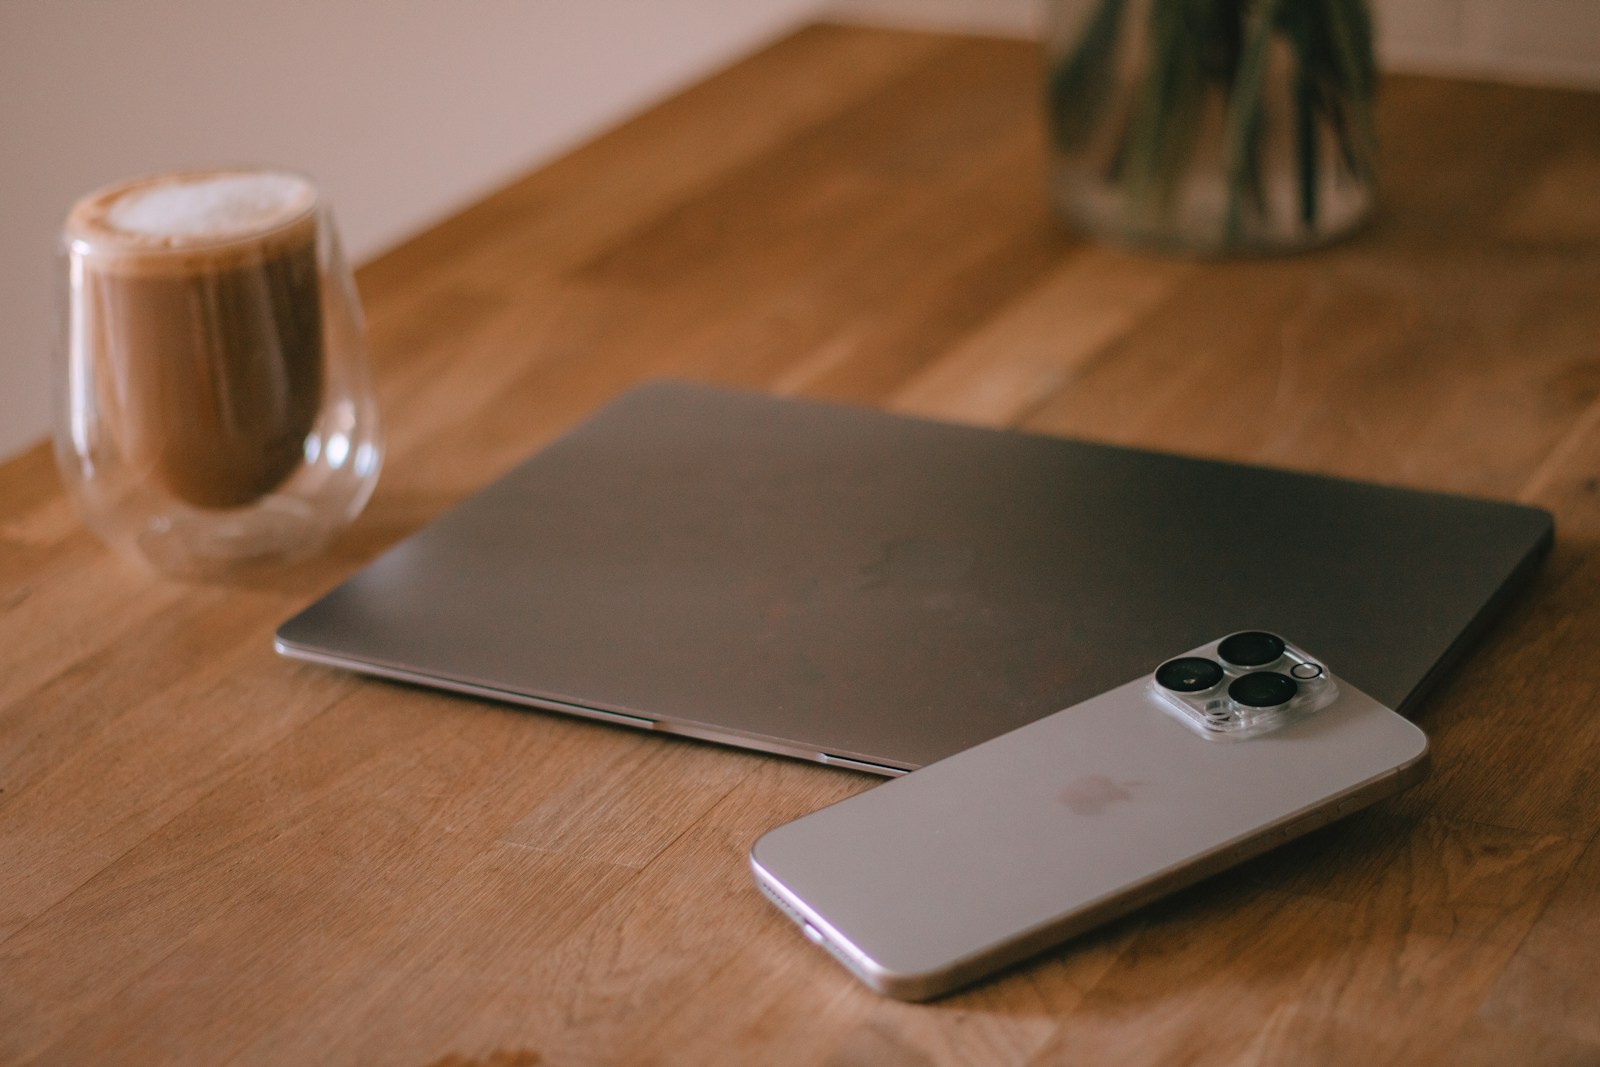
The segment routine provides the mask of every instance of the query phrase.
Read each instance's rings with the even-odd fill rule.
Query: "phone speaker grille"
[[[780,896],[765,883],[758,883],[762,894],[792,920],[801,925],[805,925],[805,919]]]

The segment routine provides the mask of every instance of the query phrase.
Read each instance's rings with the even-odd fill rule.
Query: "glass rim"
[[[235,246],[242,249],[262,245],[277,236],[299,228],[318,217],[325,205],[320,184],[308,174],[295,168],[262,164],[244,164],[223,166],[186,168],[150,173],[109,183],[75,199],[62,228],[62,247],[70,255],[107,259],[163,259],[197,253],[223,251]],[[304,208],[290,216],[257,228],[230,232],[214,237],[137,239],[118,231],[87,232],[73,223],[82,208],[117,194],[158,183],[204,176],[229,176],[233,175],[275,175],[288,177],[303,183],[310,193],[310,199]]]

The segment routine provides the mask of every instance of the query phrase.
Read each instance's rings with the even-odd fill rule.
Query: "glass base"
[[[1069,172],[1059,172],[1052,186],[1057,212],[1074,231],[1109,244],[1170,255],[1199,258],[1284,255],[1329,245],[1358,232],[1371,217],[1376,200],[1369,184],[1326,178],[1321,189],[1321,210],[1315,226],[1306,225],[1294,214],[1294,192],[1285,180],[1267,194],[1266,211],[1237,219],[1230,218],[1226,185],[1221,175],[1193,177],[1164,210],[1152,211],[1116,185]]]
[[[138,561],[165,575],[186,578],[215,578],[276,565],[311,554],[324,545],[334,531],[306,502],[284,497],[271,497],[236,512],[188,511],[152,518],[122,547]]]

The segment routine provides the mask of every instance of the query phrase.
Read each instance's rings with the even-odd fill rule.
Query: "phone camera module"
[[[1230,635],[1217,645],[1217,654],[1225,662],[1238,668],[1260,668],[1276,662],[1284,655],[1286,645],[1283,639],[1274,634],[1260,631],[1245,631]]]
[[[1190,656],[1177,658],[1162,664],[1156,671],[1154,676],[1157,684],[1168,690],[1179,693],[1196,693],[1211,689],[1220,683],[1224,676],[1223,668],[1211,659]]]
[[[1255,709],[1267,709],[1279,707],[1289,702],[1298,694],[1299,686],[1294,679],[1276,672],[1256,671],[1242,676],[1234,680],[1227,689],[1231,700],[1239,705]]]

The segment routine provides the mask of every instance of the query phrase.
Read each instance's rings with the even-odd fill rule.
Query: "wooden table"
[[[1600,1057],[1600,96],[1396,77],[1382,98],[1386,211],[1360,238],[1310,257],[1209,264],[1136,258],[1073,239],[1045,208],[1035,49],[1015,42],[813,26],[500,192],[362,270],[390,456],[372,507],[330,553],[279,576],[223,586],[174,585],[132,570],[89,537],[67,505],[43,444],[0,469],[0,1059],[60,1064],[1113,1063],[1595,1064]],[[273,627],[326,588],[640,379],[661,374],[1540,504],[1557,514],[1558,546],[1542,577],[1421,711],[1436,767],[1423,786],[967,992],[926,1007],[889,1002],[862,990],[756,893],[744,852],[761,830],[875,783],[839,770],[425,692],[282,660],[270,650]]]

